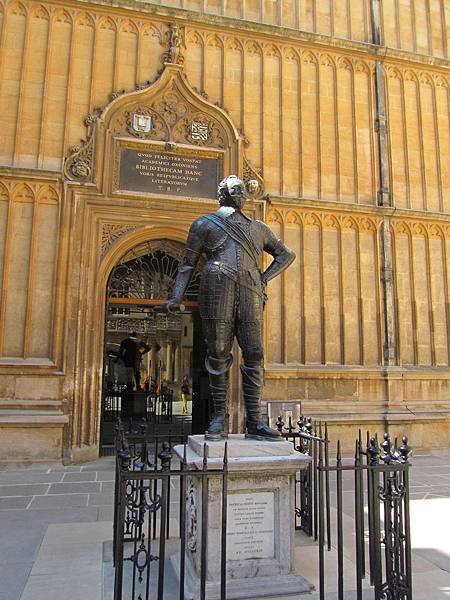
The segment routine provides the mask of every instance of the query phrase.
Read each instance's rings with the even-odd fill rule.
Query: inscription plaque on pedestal
[[[241,493],[228,495],[227,522],[227,560],[241,560],[255,558],[274,558],[274,509],[274,492],[258,492],[250,494]]]
[[[120,165],[119,170],[118,189],[155,194],[164,194],[188,197],[210,198],[216,199],[218,183],[221,178],[221,157],[217,155],[206,155],[201,152],[166,152],[160,148],[141,149],[121,147],[119,157]]]

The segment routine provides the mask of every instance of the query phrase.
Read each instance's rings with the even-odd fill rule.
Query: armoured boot
[[[213,417],[205,434],[205,440],[218,441],[229,436],[225,430],[226,412],[227,399],[229,380],[229,366],[221,361],[209,357],[206,364],[209,374],[209,382],[213,408]]]
[[[282,438],[278,431],[272,429],[260,421],[260,401],[263,384],[263,368],[259,365],[253,366],[241,365],[244,398],[246,411],[246,432],[245,437],[262,441],[281,441]]]

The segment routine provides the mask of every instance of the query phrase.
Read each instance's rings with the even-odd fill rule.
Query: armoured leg
[[[219,440],[227,435],[225,428],[226,413],[229,379],[229,372],[232,362],[232,357],[230,352],[233,339],[233,329],[232,324],[223,321],[211,320],[204,320],[203,325],[208,351],[205,363],[209,374],[210,389],[213,407],[213,417],[205,434],[205,439],[214,440]]]
[[[243,390],[246,412],[246,437],[261,440],[269,440],[278,441],[281,439],[280,434],[260,421],[260,405],[263,387],[263,350],[261,336],[261,325],[260,321],[247,322],[240,323],[238,329],[238,340],[243,353],[244,364],[241,367]]]

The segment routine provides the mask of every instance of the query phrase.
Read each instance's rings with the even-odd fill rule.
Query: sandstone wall
[[[371,46],[369,0],[324,1],[194,0],[102,6],[95,3],[8,1],[0,4],[0,399],[58,400],[62,411],[70,413],[72,372],[89,366],[77,364],[77,331],[69,331],[65,319],[68,263],[68,237],[75,208],[67,199],[61,173],[65,155],[86,136],[85,117],[109,103],[112,92],[128,92],[158,76],[168,23],[176,16],[185,27],[185,72],[191,85],[225,110],[248,139],[247,158],[262,172],[270,199],[266,219],[299,257],[287,274],[271,283],[265,328],[268,373],[267,398],[356,398],[381,402],[388,394],[417,401],[448,402],[449,324],[449,251],[450,229],[448,29],[449,15],[445,0],[385,0],[382,4],[382,26],[386,47]],[[383,365],[384,315],[380,229],[386,217],[393,236],[393,259],[395,363],[402,371],[402,381],[389,391],[379,369]],[[382,59],[386,85],[392,209],[378,208],[378,154],[375,121],[374,64]]]

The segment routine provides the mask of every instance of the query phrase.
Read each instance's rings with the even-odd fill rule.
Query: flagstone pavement
[[[106,456],[92,463],[79,466],[41,466],[0,470],[0,600],[110,600],[111,586],[102,577],[104,544],[112,539],[112,519],[114,459]],[[423,454],[414,456],[411,477],[411,506],[413,561],[413,600],[450,600],[450,453],[444,454]],[[312,541],[299,534],[296,541],[296,562],[302,575],[317,585],[317,550]],[[332,557],[333,549],[327,560],[327,579],[330,583],[327,598],[336,598],[335,575]],[[352,498],[351,481],[344,488],[344,495]],[[346,554],[346,561],[352,562],[351,552]],[[344,519],[352,519],[348,509]],[[355,597],[351,592],[347,597]]]

